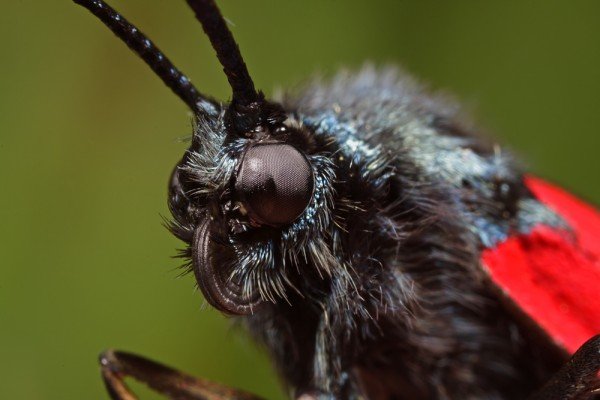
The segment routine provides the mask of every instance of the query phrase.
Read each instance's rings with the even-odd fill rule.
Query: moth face
[[[297,115],[287,112],[283,104],[269,101],[256,89],[237,46],[214,1],[188,1],[210,40],[232,89],[231,103],[224,105],[201,93],[138,28],[101,0],[76,1],[95,15],[146,62],[170,89],[185,102],[194,114],[196,124],[191,146],[173,172],[169,188],[169,207],[173,217],[170,230],[189,245],[182,255],[191,261],[190,266],[207,300],[217,308],[228,313],[241,314],[252,312],[262,302],[286,298],[286,290],[293,286],[293,280],[287,273],[293,265],[300,276],[300,261],[306,266],[311,263],[322,271],[330,269],[334,257],[328,251],[323,232],[331,228],[333,203],[333,164],[325,157],[311,154],[310,131],[302,129],[302,122]]]
[[[171,227],[175,234],[188,243],[189,247],[185,255],[191,259],[191,269],[206,300],[217,309],[230,314],[247,314],[255,312],[266,302],[275,303],[285,297],[293,279],[288,274],[304,269],[290,265],[307,259],[307,254],[302,254],[310,238],[320,237],[315,231],[324,225],[329,208],[325,203],[332,197],[327,192],[332,173],[329,163],[321,156],[313,155],[296,140],[290,139],[290,135],[266,135],[260,139],[242,138],[226,140],[217,122],[199,127],[204,131],[195,135],[195,142],[173,174],[171,186],[170,205],[175,220]]]
[[[313,172],[309,162],[305,155],[291,145],[280,142],[253,144],[246,149],[242,157],[235,179],[235,195],[239,200],[242,208],[255,224],[277,227],[292,223],[306,209],[312,196],[314,184]]]

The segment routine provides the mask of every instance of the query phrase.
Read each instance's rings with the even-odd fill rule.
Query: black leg
[[[600,380],[598,375],[600,371],[600,335],[597,335],[583,344],[580,348],[566,364],[553,376],[549,382],[530,398],[530,400],[567,400],[592,399],[600,395]]]
[[[133,354],[117,351],[109,350],[100,355],[100,360],[102,376],[108,392],[113,400],[136,400],[137,398],[129,389],[123,380],[127,377],[131,377],[146,384],[154,390],[173,400],[263,400],[255,395],[188,375],[165,366]]]

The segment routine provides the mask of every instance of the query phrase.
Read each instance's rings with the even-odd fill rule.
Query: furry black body
[[[201,103],[190,148],[172,175],[169,203],[174,218],[170,229],[190,246],[182,256],[193,258],[198,226],[210,220],[209,252],[226,278],[245,298],[254,298],[249,314],[238,319],[265,345],[295,396],[307,394],[324,398],[353,399],[364,396],[370,399],[521,399],[541,385],[560,364],[562,356],[551,352],[505,307],[480,266],[480,252],[516,232],[527,232],[534,224],[562,225],[560,218],[536,201],[523,185],[521,173],[507,153],[473,134],[453,103],[429,95],[411,79],[394,69],[377,70],[367,67],[355,74],[341,73],[329,83],[314,82],[295,95],[284,95],[279,100],[287,116],[282,129],[234,138],[226,134],[226,107],[210,102]],[[249,220],[235,195],[235,178],[244,149],[260,140],[290,143],[308,157],[316,181],[310,204],[293,224],[278,227],[258,226]],[[188,264],[198,277],[197,265]]]
[[[377,70],[367,67],[357,74],[341,73],[327,85],[315,81],[298,94],[269,101],[257,91],[230,31],[214,0],[186,0],[211,42],[232,89],[231,103],[223,105],[203,94],[188,80],[142,32],[102,0],[73,0],[93,13],[141,58],[196,115],[191,146],[173,172],[169,188],[169,206],[173,216],[171,231],[189,245],[182,253],[208,303],[220,310],[236,316],[270,352],[295,398],[303,400],[345,399],[523,399],[547,380],[566,358],[537,327],[520,314],[488,279],[480,262],[481,252],[513,234],[526,233],[539,223],[569,230],[558,216],[538,202],[528,191],[518,168],[500,147],[484,142],[460,117],[458,107],[430,95],[396,69]],[[128,375],[169,397],[181,399],[258,400],[254,395],[187,375],[157,363],[126,352],[106,351],[100,358],[102,376],[110,396],[116,400],[136,398],[123,381]],[[597,391],[599,335],[585,343],[534,398],[575,399]]]

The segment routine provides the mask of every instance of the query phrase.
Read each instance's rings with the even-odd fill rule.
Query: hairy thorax
[[[538,223],[560,225],[563,221],[533,198],[523,184],[522,177],[508,153],[472,134],[469,125],[459,118],[456,106],[425,95],[416,83],[393,69],[377,71],[367,67],[357,74],[341,74],[328,84],[315,83],[299,96],[284,99],[285,108],[294,110],[287,122],[312,132],[313,145],[329,157],[335,157],[334,200],[331,218],[318,242],[309,244],[328,254],[318,269],[308,257],[289,261],[300,274],[289,277],[298,290],[284,304],[277,303],[246,319],[250,328],[267,346],[296,393],[316,393],[337,398],[356,398],[362,394],[371,399],[466,398],[510,399],[523,397],[546,379],[560,357],[546,354],[540,344],[535,344],[498,299],[480,265],[481,250],[505,239],[512,232],[526,232]]]

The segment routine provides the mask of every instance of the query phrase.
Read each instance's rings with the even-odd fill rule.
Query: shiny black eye
[[[239,169],[235,185],[236,193],[240,198],[246,210],[254,220],[260,223],[272,226],[279,226],[291,223],[304,211],[311,199],[313,190],[313,175],[310,163],[304,155],[291,145],[280,143],[255,144],[246,150]]]

